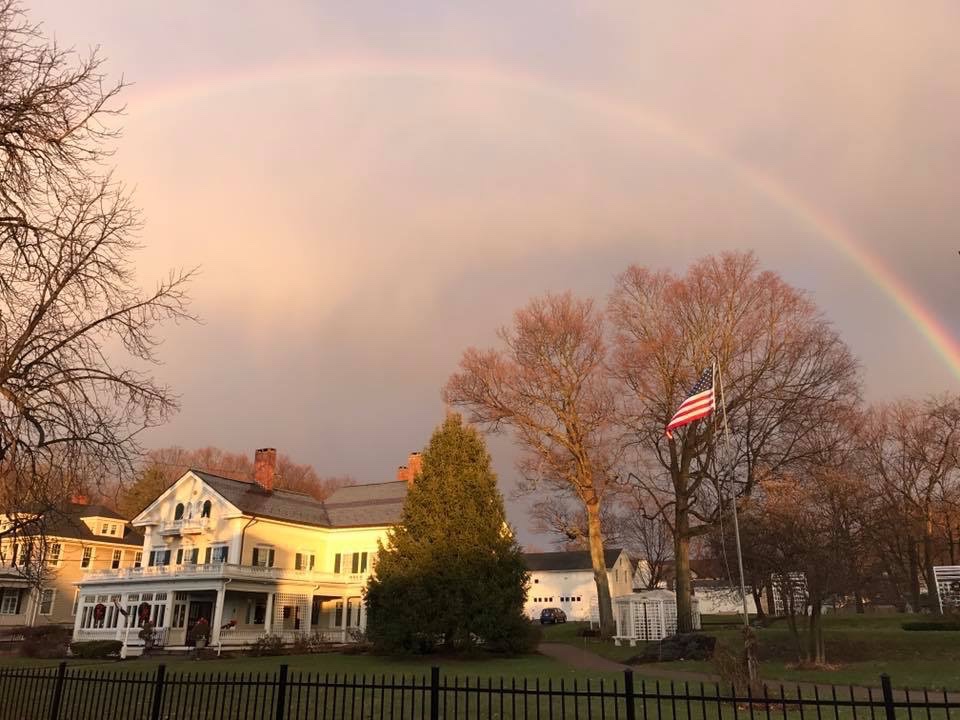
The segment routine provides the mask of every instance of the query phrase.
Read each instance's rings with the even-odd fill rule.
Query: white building
[[[242,645],[270,633],[290,640],[298,633],[318,632],[335,641],[350,641],[353,630],[366,627],[362,591],[374,566],[377,543],[400,518],[410,479],[419,468],[419,454],[410,455],[410,468],[401,468],[398,481],[340,488],[323,503],[307,495],[273,488],[276,450],[257,450],[254,483],[234,480],[190,469],[131,522],[144,533],[142,566],[90,570],[79,584],[80,594],[74,629],[74,640],[131,638],[131,645],[138,645],[136,630],[125,633],[125,623],[132,629],[148,620],[157,626],[157,643],[173,649],[190,645],[193,628],[202,617],[210,625],[212,646]],[[129,611],[125,619],[119,608]]]
[[[544,608],[557,607],[563,610],[570,621],[588,621],[595,618],[598,604],[596,587],[589,550],[567,552],[525,553],[524,558],[530,573],[530,583],[524,612],[527,616],[536,620]],[[607,549],[604,554],[611,597],[629,595],[632,591],[633,568],[626,552],[620,549]]]

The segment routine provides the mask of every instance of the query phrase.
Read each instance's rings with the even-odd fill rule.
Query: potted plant
[[[155,624],[147,620],[142,626],[138,633],[138,637],[144,642],[144,654],[148,653],[153,649],[155,641]]]
[[[193,627],[192,633],[195,647],[202,649],[208,644],[210,637],[210,627],[209,622],[201,616]]]

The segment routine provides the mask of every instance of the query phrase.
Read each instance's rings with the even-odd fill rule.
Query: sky
[[[145,288],[174,267],[200,267],[191,305],[203,323],[166,327],[158,376],[181,394],[180,414],[144,439],[148,445],[217,446],[240,452],[271,445],[327,475],[350,474],[362,483],[390,480],[409,452],[421,448],[444,413],[439,391],[466,347],[493,345],[496,331],[533,295],[568,290],[604,301],[616,275],[631,264],[681,270],[697,257],[732,249],[753,249],[763,265],[810,293],[861,361],[868,400],[958,390],[960,321],[955,301],[960,275],[960,43],[960,4],[954,2],[703,0],[694,3],[440,2],[91,2],[30,0],[30,12],[61,45],[101,48],[110,77],[129,81],[116,174],[133,188],[145,222],[138,268]],[[504,492],[513,488],[515,452],[507,436],[490,443]],[[524,503],[510,501],[507,512],[527,545],[547,545],[530,531]]]

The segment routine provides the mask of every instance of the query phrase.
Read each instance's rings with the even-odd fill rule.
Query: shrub
[[[906,622],[901,625],[902,629],[906,631],[960,631],[960,620],[952,619],[945,619],[943,620],[917,621]]]
[[[88,641],[74,642],[70,644],[71,651],[74,656],[87,659],[102,659],[112,656],[119,655],[122,646],[122,642],[118,640],[96,640],[94,641]]]
[[[502,623],[502,632],[489,639],[485,648],[491,652],[513,655],[522,654],[534,652],[541,641],[543,632],[540,623],[528,620],[525,616],[517,614]]]
[[[260,637],[254,642],[248,645],[247,650],[248,655],[256,657],[282,654],[283,642],[281,636],[271,634]]]
[[[21,630],[24,640],[20,647],[20,654],[25,657],[40,658],[57,658],[65,656],[73,633],[70,628],[54,625],[27,628]]]

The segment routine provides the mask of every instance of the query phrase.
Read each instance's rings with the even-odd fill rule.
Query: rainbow
[[[342,57],[292,60],[192,79],[143,93],[133,93],[127,109],[136,115],[165,111],[206,96],[227,93],[278,82],[363,77],[403,78],[477,83],[537,95],[576,107],[619,124],[646,132],[679,146],[689,152],[725,167],[740,183],[798,220],[807,228],[837,249],[895,304],[960,380],[960,345],[953,335],[902,280],[837,220],[814,206],[777,178],[738,159],[701,136],[679,125],[675,121],[636,104],[582,90],[560,87],[532,74],[488,64],[459,64],[411,59],[348,56]]]

